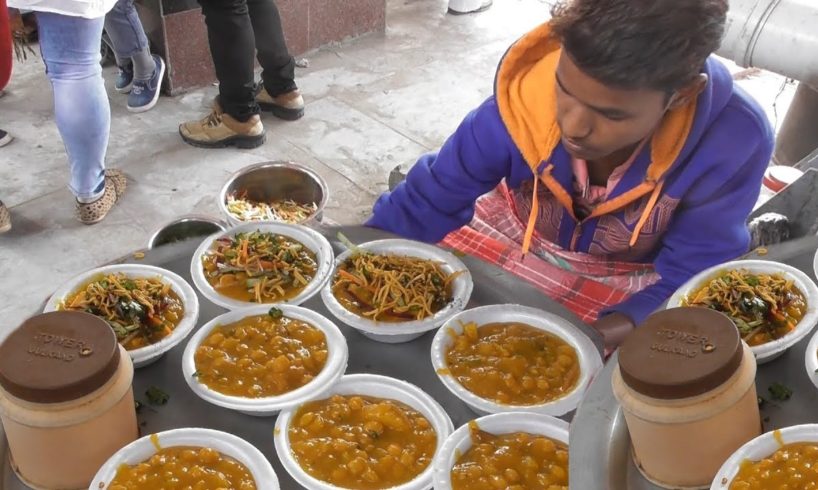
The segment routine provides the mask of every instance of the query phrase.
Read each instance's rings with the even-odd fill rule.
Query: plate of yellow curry
[[[259,450],[247,442],[231,434],[215,430],[196,428],[182,428],[145,436],[126,446],[112,456],[97,473],[88,488],[114,490],[159,490],[167,487],[170,477],[178,481],[177,488],[189,488],[247,490],[276,490],[280,488],[278,479],[270,463]]]
[[[445,386],[479,413],[495,413],[523,410],[557,416],[563,415],[575,409],[592,378],[602,365],[601,356],[591,340],[567,320],[537,309],[516,305],[490,305],[467,310],[451,318],[436,334],[431,347],[432,364]]]
[[[365,374],[346,375],[322,396],[281,413],[276,422],[275,447],[283,466],[302,487],[317,490],[345,489],[366,490],[396,489],[405,490],[425,490],[432,485],[432,461],[453,429],[452,422],[441,406],[430,396],[414,385],[389,377]]]
[[[319,233],[304,226],[279,223],[249,223],[209,237],[200,246],[194,254],[191,265],[191,274],[194,284],[205,297],[217,305],[232,310],[256,304],[301,304],[320,291],[331,273],[334,255],[329,242]]]
[[[768,432],[750,441],[736,451],[722,466],[711,484],[711,490],[778,490],[783,488],[800,489],[818,488],[818,424],[805,424]]]
[[[257,416],[273,415],[282,409],[299,404],[325,391],[343,375],[347,366],[348,350],[345,338],[337,326],[325,317],[311,310],[293,305],[258,305],[222,314],[201,327],[189,341],[182,358],[183,374],[189,386],[199,397],[218,406]]]
[[[487,490],[500,488],[506,490],[568,490],[569,438],[569,427],[565,421],[546,415],[523,412],[509,412],[481,417],[458,428],[445,442],[434,462],[434,489],[439,490]]]
[[[386,239],[355,246],[337,257],[333,274],[321,294],[325,305],[336,318],[374,340],[389,343],[407,342],[441,325],[467,306],[473,287],[471,275],[463,262],[449,252],[434,246],[404,239]]]
[[[142,367],[160,358],[163,354],[182,341],[192,330],[198,320],[199,308],[198,299],[192,287],[175,273],[157,267],[135,264],[120,264],[93,269],[77,276],[61,286],[46,303],[45,312],[65,310],[91,313],[105,320],[111,327],[121,345],[129,352],[135,367]]]
[[[808,334],[818,322],[818,288],[806,274],[790,266],[772,261],[742,260],[727,263],[708,269],[693,277],[670,298],[667,307],[692,306],[713,309],[730,317],[743,339],[750,347],[759,363],[767,362],[777,357]]]

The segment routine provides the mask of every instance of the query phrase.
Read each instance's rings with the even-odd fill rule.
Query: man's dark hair
[[[671,93],[692,81],[700,72],[708,56],[717,50],[722,40],[729,0],[565,0],[552,8],[551,30],[561,40],[564,50],[584,73],[604,84],[623,89],[653,89]]]

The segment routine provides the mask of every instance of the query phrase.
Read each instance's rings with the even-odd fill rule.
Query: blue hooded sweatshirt
[[[498,69],[494,95],[469,114],[436,154],[423,155],[395,191],[381,195],[367,224],[412,239],[435,243],[472,220],[476,200],[504,180],[522,209],[529,212],[529,235],[533,232],[567,250],[583,252],[618,260],[653,264],[660,280],[603,313],[620,312],[639,324],[688,279],[705,268],[733,259],[748,250],[749,235],[745,222],[758,197],[762,177],[771,156],[774,138],[767,118],[756,102],[735,85],[727,69],[714,58],[708,59],[703,71],[709,80],[699,97],[686,106],[669,112],[612,192],[587,218],[577,219],[572,204],[573,174],[570,156],[562,145],[555,117],[555,71],[561,48],[546,23],[520,39],[507,52]]]

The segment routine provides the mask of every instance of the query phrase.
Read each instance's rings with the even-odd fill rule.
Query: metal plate
[[[301,488],[285,471],[276,456],[273,441],[275,417],[257,418],[222,409],[204,402],[189,389],[182,375],[181,358],[185,345],[184,341],[156,363],[137,371],[134,381],[134,391],[136,398],[145,401],[144,392],[153,384],[170,394],[167,406],[157,407],[145,406],[139,415],[142,435],[180,427],[204,427],[225,431],[242,437],[260,449],[272,463],[284,490]],[[350,354],[347,373],[375,373],[395,377],[416,384],[442,404],[457,428],[477,416],[466,405],[446,389],[434,373],[430,358],[430,349],[434,331],[412,342],[403,344],[386,344],[373,341],[346,326],[338,324],[348,341]],[[545,296],[533,287],[496,267],[467,256],[461,258],[472,273],[475,285],[469,307],[502,303],[515,303],[538,308],[567,318],[590,336],[599,350],[603,346],[599,335],[562,306]],[[129,256],[122,261],[154,265],[171,270],[190,282],[190,260],[200,240],[169,245],[146,252],[145,258],[138,261]],[[336,239],[338,230],[355,243],[393,237],[385,233],[362,227],[320,230],[330,239],[337,254],[344,249]],[[0,454],[3,464],[0,482],[3,490],[23,490],[27,488],[19,482],[8,466],[6,438],[0,436]],[[200,296],[199,327],[225,311]],[[332,319],[318,296],[303,305]]]
[[[636,468],[631,456],[631,445],[621,408],[613,395],[611,379],[617,360],[615,353],[590,387],[573,420],[570,441],[571,454],[570,465],[571,488],[581,489],[638,490],[655,490],[660,488],[647,481]],[[767,401],[762,407],[761,414],[765,431],[805,423],[818,423],[818,412],[814,411],[818,403],[818,392],[807,376],[804,364],[805,350],[812,335],[808,335],[778,359],[759,367],[756,382],[759,395],[769,400],[768,386],[777,381],[793,389],[792,399],[782,402]],[[815,276],[812,265],[817,245],[814,236],[769,248],[769,253],[763,256],[752,255],[747,258],[781,261],[806,273],[815,281]]]

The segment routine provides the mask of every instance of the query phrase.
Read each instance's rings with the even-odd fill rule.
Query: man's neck
[[[640,143],[635,143],[602,158],[587,162],[590,184],[598,186],[605,186],[609,178],[616,168],[627,162]]]

